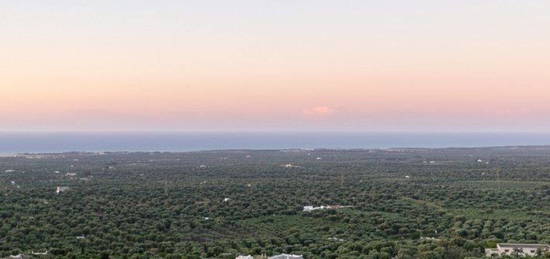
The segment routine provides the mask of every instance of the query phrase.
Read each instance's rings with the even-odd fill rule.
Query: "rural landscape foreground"
[[[334,150],[324,149],[242,150],[190,152],[136,152],[20,154],[0,157],[0,258],[16,255],[42,258],[234,258],[240,255],[269,256],[280,254],[292,254],[313,258],[483,258],[487,249],[495,248],[499,243],[550,244],[550,147],[543,146],[525,147],[459,148],[427,149],[423,148]],[[537,258],[549,258],[539,250]]]

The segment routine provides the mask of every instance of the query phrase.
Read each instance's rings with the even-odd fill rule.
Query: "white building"
[[[62,192],[66,191],[70,189],[69,187],[57,186],[56,190],[56,194],[58,194]]]
[[[350,206],[334,205],[328,205],[324,206],[325,205],[317,207],[311,206],[304,206],[303,209],[304,212],[310,212],[316,210],[333,209],[340,209],[347,208],[351,208],[354,206]]]
[[[316,210],[322,210],[328,208],[325,206],[316,207],[312,206],[304,206],[303,211],[306,212],[310,212]]]
[[[528,244],[498,243],[496,249],[486,249],[486,256],[494,256],[492,255],[499,256],[507,255],[528,256],[533,256],[537,255],[540,251],[541,253],[550,252],[550,245],[544,244]]]
[[[31,251],[31,254],[34,255],[47,255],[48,253],[48,251],[42,252],[37,252]]]
[[[241,256],[237,256],[236,259],[254,259],[253,256],[249,255],[244,256],[246,255],[239,255]]]
[[[303,259],[303,257],[302,255],[286,254],[279,254],[281,255],[277,255],[267,258],[270,259]]]

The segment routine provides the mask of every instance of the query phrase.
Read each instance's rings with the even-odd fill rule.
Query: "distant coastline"
[[[91,152],[142,151],[146,152],[157,151],[175,152],[238,149],[290,149],[294,148],[315,149],[319,148],[338,149],[412,148],[478,147],[550,145],[550,134],[542,133],[360,133],[338,132],[262,132],[194,133],[138,132],[88,133],[84,132],[62,133],[20,132],[5,132],[0,134],[0,156],[8,156],[19,153]]]

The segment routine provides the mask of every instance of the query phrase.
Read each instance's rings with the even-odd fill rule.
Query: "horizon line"
[[[539,130],[452,130],[356,130],[334,129],[238,129],[216,130],[186,130],[158,129],[154,130],[140,129],[106,130],[4,130],[0,129],[0,134],[22,134],[31,133],[54,134],[95,133],[99,134],[104,133],[132,133],[155,134],[213,134],[217,133],[232,134],[282,134],[303,133],[346,134],[550,134],[550,132]]]

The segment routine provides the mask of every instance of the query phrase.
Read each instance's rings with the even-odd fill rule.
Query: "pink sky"
[[[0,93],[3,99],[0,103],[0,130],[320,130],[395,131],[545,131],[550,129],[550,66],[549,1],[465,1],[450,4],[439,1],[408,1],[399,5],[366,1],[235,1],[232,6],[219,3],[208,7],[207,1],[118,1],[36,1],[11,2],[0,11]]]

